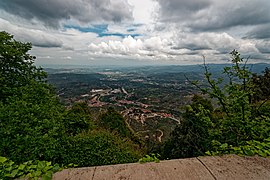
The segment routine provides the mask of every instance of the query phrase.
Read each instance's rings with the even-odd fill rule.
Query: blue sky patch
[[[135,34],[137,33],[132,34],[128,34],[118,33],[103,33],[98,35],[100,36],[98,37],[111,36],[116,36],[124,38],[125,37],[130,36],[134,38],[134,37],[141,36],[140,34]]]
[[[67,29],[75,29],[80,31],[81,32],[92,32],[98,34],[104,33],[108,31],[108,24],[103,24],[99,25],[93,25],[90,27],[84,27],[72,25],[64,25],[64,28]]]
[[[129,32],[133,32],[137,29],[133,28],[130,28],[126,30]]]
[[[110,33],[108,30],[108,24],[102,24],[98,25],[93,25],[90,27],[83,27],[72,25],[65,25],[64,28],[67,29],[75,29],[85,33],[87,32],[91,32],[96,34],[99,36],[97,37],[112,36],[116,36],[124,38],[124,37],[131,36],[134,38],[135,37],[140,36],[140,34],[136,33],[120,33],[116,32]],[[135,28],[131,28],[126,31],[131,32],[135,31]]]

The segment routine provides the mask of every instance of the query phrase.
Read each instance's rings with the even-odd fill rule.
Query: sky
[[[149,65],[160,64],[164,65],[175,64],[201,64],[204,56],[207,63],[227,63],[230,59],[230,52],[234,49],[238,50],[245,58],[249,58],[251,63],[263,62],[270,63],[270,0],[158,0],[0,0],[0,31],[6,31],[14,35],[15,39],[25,42],[32,42],[31,54],[37,57],[36,64],[94,65],[133,65],[144,64]]]

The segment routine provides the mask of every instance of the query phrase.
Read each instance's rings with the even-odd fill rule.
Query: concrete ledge
[[[203,157],[182,159],[163,161],[159,163],[147,163],[143,164],[137,163],[102,166],[81,168],[66,169],[53,175],[53,179],[58,180],[111,180],[109,179],[118,180],[180,180],[178,179],[185,180],[192,179],[196,180],[203,179],[207,180],[218,179],[241,179],[270,180],[270,158],[252,157],[242,157],[234,155],[225,155],[227,156]]]

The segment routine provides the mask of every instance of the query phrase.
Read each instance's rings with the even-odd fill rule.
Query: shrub
[[[223,72],[229,81],[224,84],[224,78],[214,79],[206,64],[204,62],[205,78],[207,83],[206,87],[194,82],[193,83],[202,93],[206,94],[212,99],[218,102],[218,107],[213,111],[211,106],[208,102],[198,98],[193,99],[192,105],[188,107],[184,115],[184,119],[180,125],[172,132],[171,139],[166,142],[163,149],[163,154],[165,158],[188,157],[202,155],[207,151],[207,154],[211,154],[234,153],[248,155],[252,155],[256,154],[265,156],[269,155],[270,122],[269,111],[269,106],[266,101],[260,102],[256,102],[255,92],[258,88],[259,80],[263,79],[264,83],[269,80],[268,76],[269,72],[268,70],[264,78],[260,76],[254,81],[255,74],[252,81],[252,75],[243,59],[236,50],[231,52],[232,58],[232,66],[225,67]],[[265,87],[263,90],[265,94],[270,94]],[[251,99],[255,98],[255,104]]]
[[[138,146],[133,144],[130,140],[121,138],[117,135],[112,134],[106,131],[94,131],[92,132],[84,133],[70,138],[69,143],[66,148],[67,151],[64,157],[63,163],[66,164],[72,163],[76,164],[80,166],[85,166],[104,165],[113,164],[126,163],[137,162],[142,155],[142,153],[138,150]]]

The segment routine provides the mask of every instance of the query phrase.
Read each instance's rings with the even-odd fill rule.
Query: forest
[[[270,69],[266,68],[261,74],[251,73],[247,66],[247,60],[242,58],[236,50],[231,51],[231,64],[223,68],[223,77],[215,78],[211,73],[205,61],[204,64],[204,76],[206,84],[201,84],[201,81],[188,80],[200,93],[193,96],[191,104],[185,106],[182,120],[171,133],[166,141],[149,145],[134,133],[126,123],[124,117],[113,108],[107,108],[106,112],[101,112],[96,119],[85,102],[78,102],[67,108],[60,101],[53,86],[47,82],[47,73],[41,68],[34,65],[35,57],[30,54],[31,44],[17,41],[8,32],[0,32],[0,161],[0,179],[8,179],[21,177],[50,179],[53,173],[64,168],[92,166],[137,162],[143,158],[154,159],[167,159],[193,157],[207,155],[237,154],[242,155],[257,155],[265,157],[270,155]]]

